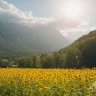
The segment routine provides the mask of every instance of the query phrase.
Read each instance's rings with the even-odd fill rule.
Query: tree
[[[76,48],[72,47],[70,47],[66,50],[65,57],[65,62],[64,60],[65,64],[65,67],[70,68],[76,68],[80,67],[81,59],[82,59],[82,55],[80,51]]]
[[[7,60],[0,60],[0,66],[1,68],[12,67],[12,63],[11,63]]]
[[[36,55],[32,57],[33,62],[33,66],[34,68],[37,67],[42,67],[40,65],[40,61],[38,57]]]
[[[42,54],[40,57],[40,61],[42,68],[52,68],[53,66],[53,55]]]
[[[86,65],[86,67],[96,67],[96,38],[91,37],[91,38],[86,39],[84,43],[84,45],[81,51],[82,53],[83,61],[83,65]]]
[[[33,67],[33,62],[31,58],[25,56],[25,57],[20,58],[17,60],[18,66],[18,67],[23,68],[29,68]]]
[[[55,68],[63,67],[64,58],[64,54],[59,52],[56,52],[52,55],[54,55],[54,59],[53,63]]]
[[[42,68],[44,68],[46,63],[46,58],[47,54],[41,54],[40,59],[40,63]]]
[[[53,66],[53,56],[52,55],[48,55],[47,54],[46,59],[44,67],[47,68],[52,68]]]

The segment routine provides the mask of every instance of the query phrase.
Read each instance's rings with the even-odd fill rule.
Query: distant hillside
[[[38,28],[37,26],[33,28],[34,33],[34,37],[35,41],[39,42],[40,44],[44,44],[46,46],[50,49],[54,51],[55,49],[55,51],[65,47],[70,44],[70,41],[59,32],[59,30],[51,26],[47,25],[38,25]]]
[[[96,67],[96,30],[94,31],[93,31],[88,34],[81,37],[72,44],[69,46],[65,48],[60,50],[59,52],[65,53],[65,55],[67,51],[72,48],[75,48],[80,51],[80,52],[82,56],[82,60],[80,57],[81,61],[80,59],[81,64],[78,66],[92,67]],[[79,61],[79,57],[77,53],[78,58],[77,58]]]
[[[38,26],[38,28],[33,28],[33,29],[26,26],[21,25],[13,23],[4,23],[0,22],[0,52],[7,53],[18,53],[22,52],[20,53],[35,52],[42,52],[55,51],[68,45],[69,44],[71,43],[62,35],[61,34],[58,30],[53,27],[47,25],[45,26]]]
[[[87,67],[89,68],[96,67],[96,30],[91,32],[90,33],[79,38],[79,39],[75,41],[70,45],[58,51],[57,51],[50,56],[49,54],[49,56],[45,55],[45,57],[43,55],[43,58],[46,58],[45,61],[46,59],[46,63],[43,64],[42,62],[43,66],[45,64],[44,68],[45,67],[48,66],[49,68],[52,67],[61,68],[59,67],[63,68],[61,67],[66,68],[76,68]],[[52,63],[52,64],[50,63],[51,61]]]

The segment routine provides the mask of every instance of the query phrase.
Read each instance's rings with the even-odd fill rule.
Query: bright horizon
[[[37,26],[39,24],[46,24],[51,25],[58,29],[63,35],[69,38],[74,40],[83,35],[84,34],[86,34],[92,30],[95,30],[96,28],[95,19],[96,15],[95,11],[96,7],[96,0],[61,0],[26,0],[19,0],[21,1],[13,0],[0,0],[0,21],[3,22],[12,22],[26,25],[31,27],[33,26]]]

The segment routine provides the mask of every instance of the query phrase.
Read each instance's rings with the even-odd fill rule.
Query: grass
[[[1,67],[0,72],[0,96],[95,96],[96,94],[96,86],[91,86],[96,80],[96,69],[78,69],[26,69],[12,68],[8,68],[2,69]]]

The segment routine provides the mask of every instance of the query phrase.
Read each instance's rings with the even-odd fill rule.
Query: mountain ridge
[[[22,25],[20,25],[16,23],[4,23],[0,22],[0,32],[1,44],[2,48],[0,47],[1,49],[0,50],[3,51],[7,51],[11,52],[11,50],[18,52],[18,51],[15,50],[19,50],[21,52],[25,52],[23,51],[30,52],[28,51],[38,52],[38,51],[40,52],[47,51],[45,52],[50,51],[55,51],[66,46],[71,43],[55,28],[50,26],[48,26],[48,25],[36,28],[32,28]],[[5,46],[5,42],[6,44],[8,46]],[[9,51],[8,49],[9,47]]]

